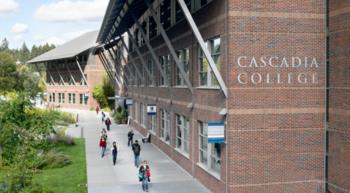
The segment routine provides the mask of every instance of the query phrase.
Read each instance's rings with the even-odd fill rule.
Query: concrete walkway
[[[141,186],[137,176],[138,170],[133,164],[133,155],[130,147],[127,146],[127,134],[129,127],[125,125],[120,125],[112,124],[111,130],[108,134],[108,155],[101,159],[100,150],[98,146],[99,141],[100,131],[104,126],[99,116],[95,112],[89,111],[74,111],[79,113],[79,126],[84,128],[84,136],[86,140],[87,173],[88,177],[88,193],[138,193],[142,192]],[[141,160],[148,160],[151,171],[150,193],[211,193],[206,188],[182,169],[173,161],[151,144],[141,144]],[[113,140],[117,140],[118,154],[117,165],[113,167],[110,148]],[[141,141],[141,135],[135,131],[134,139]]]

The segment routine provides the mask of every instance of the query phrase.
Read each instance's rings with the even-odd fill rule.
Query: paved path
[[[138,181],[137,174],[138,170],[133,165],[133,155],[130,147],[127,146],[127,133],[129,129],[127,125],[120,125],[112,124],[111,130],[108,134],[109,142],[108,147],[110,148],[113,140],[116,140],[119,149],[118,156],[117,165],[113,167],[110,149],[107,156],[103,158],[100,157],[100,150],[98,146],[100,130],[104,125],[95,112],[89,111],[79,111],[79,126],[84,128],[84,136],[86,140],[87,172],[88,178],[88,193],[138,193],[142,192],[141,185]],[[141,160],[145,159],[148,160],[151,170],[151,175],[150,193],[210,193],[206,188],[182,169],[173,161],[151,144],[141,144]],[[135,132],[134,138],[140,141],[141,137],[139,133]]]

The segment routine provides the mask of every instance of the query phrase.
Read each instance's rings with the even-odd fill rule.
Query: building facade
[[[96,100],[92,96],[93,90],[96,85],[102,83],[102,79],[105,72],[102,62],[93,52],[96,46],[94,41],[96,38],[98,31],[87,33],[71,41],[29,61],[32,65],[44,65],[46,70],[46,76],[47,98],[48,106],[54,108],[90,109],[95,109],[98,104]]]
[[[218,193],[275,193],[279,192],[308,193],[319,193],[323,192],[342,193],[350,191],[350,162],[348,158],[350,148],[349,123],[349,93],[348,36],[347,21],[350,4],[342,1],[318,1],[298,0],[294,1],[218,0],[156,0],[150,1],[110,2],[97,41],[108,51],[112,47],[113,55],[118,57],[127,51],[128,61],[121,68],[125,74],[126,97],[133,98],[133,105],[129,106],[129,114],[132,120],[130,124],[145,135],[148,131],[152,136],[152,142],[213,192]],[[225,143],[208,143],[209,123],[225,123]],[[147,115],[148,105],[155,105],[158,109],[156,115]],[[128,41],[120,40],[124,33],[128,33]]]

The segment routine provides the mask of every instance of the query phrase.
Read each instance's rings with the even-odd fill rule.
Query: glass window
[[[160,21],[163,26],[164,29],[168,29],[171,25],[171,1],[169,0],[165,0],[160,3]]]
[[[149,39],[151,39],[157,35],[157,26],[155,20],[154,21],[153,17],[149,17]]]
[[[152,132],[156,132],[157,125],[156,120],[157,122],[157,115],[149,115],[149,119],[151,120],[150,123],[150,129]]]
[[[181,8],[180,4],[176,1],[175,16],[175,21],[177,22],[181,20],[185,17]],[[191,0],[185,0],[185,2],[187,6],[191,13]]]
[[[189,48],[184,48],[186,49],[178,50],[177,53],[179,60],[180,64],[183,67],[186,74],[187,78],[189,78],[189,56],[190,58]],[[183,77],[181,75],[180,70],[177,66],[176,71],[176,85],[180,86],[184,86],[185,85],[185,81]]]
[[[209,63],[204,54],[201,48],[199,48],[199,78],[200,86],[205,86],[214,87],[219,85],[217,80],[214,74],[209,65]],[[220,38],[217,38],[209,40],[205,43],[205,45],[209,51],[219,71],[220,71],[221,63],[221,51],[220,53],[221,42]]]
[[[68,93],[68,103],[71,104],[72,104],[72,94],[70,93]]]
[[[220,173],[221,169],[221,144],[216,143],[214,144],[208,144],[208,130],[207,123],[199,122],[199,162],[205,166],[208,170],[216,172],[216,173]]]
[[[144,117],[143,113],[144,115],[144,111],[142,110],[144,110],[143,103],[140,103],[139,108],[140,113],[139,114],[139,122],[140,124],[144,124],[143,117]]]
[[[72,103],[75,104],[76,102],[76,96],[74,92],[72,95]]]
[[[52,102],[52,95],[53,94],[49,93],[49,102]]]
[[[52,93],[52,102],[55,102],[55,95],[56,97],[55,93]]]
[[[165,72],[165,76],[167,77],[164,78],[161,73],[160,76],[160,85],[163,86],[168,86],[166,80],[167,79],[170,84],[170,64],[171,66],[170,59],[170,55],[165,55],[167,56],[163,56],[159,57],[160,62],[162,70]]]
[[[186,154],[190,153],[189,152],[189,141],[188,143],[189,135],[189,120],[185,117],[180,115],[176,115],[176,147],[181,151]]]
[[[83,104],[84,102],[84,94],[79,94],[79,104]]]
[[[161,109],[160,112],[161,119],[160,132],[161,139],[162,139],[166,142],[170,142],[170,126],[171,128],[170,121],[170,116],[169,112],[168,112],[165,110]]]
[[[154,74],[155,69],[154,67],[154,63],[152,59],[149,59],[147,65],[149,66],[147,67],[149,71],[151,76],[150,76],[148,81],[149,85],[154,86],[155,84],[155,77],[154,79],[155,75],[154,77],[155,72]]]

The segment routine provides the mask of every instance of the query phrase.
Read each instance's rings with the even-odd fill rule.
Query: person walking
[[[107,145],[106,139],[102,136],[101,136],[99,145],[101,149],[101,157],[103,158],[105,154],[105,152]]]
[[[144,192],[148,192],[149,191],[149,187],[148,184],[150,181],[150,169],[148,165],[146,159],[140,167],[139,170],[139,181],[143,182],[142,183],[142,189]]]
[[[139,165],[139,158],[140,160],[139,156],[140,158],[141,147],[138,142],[138,140],[135,140],[135,142],[132,146],[132,150],[134,154],[134,163],[135,167],[137,167],[138,169]]]
[[[107,117],[105,121],[105,124],[108,131],[110,131],[110,129],[111,121],[109,117]]]
[[[131,128],[127,135],[128,137],[128,146],[129,146],[133,144],[133,139],[134,133],[132,129]]]
[[[102,137],[107,141],[108,136],[107,133],[106,129],[104,127],[101,132],[101,137]]]
[[[102,111],[101,110],[102,122],[104,122],[105,116],[106,116],[104,112]]]
[[[96,113],[98,114],[100,109],[99,106],[96,106]]]
[[[116,141],[113,142],[112,153],[113,161],[113,165],[116,165],[117,158],[118,150],[116,143]]]

